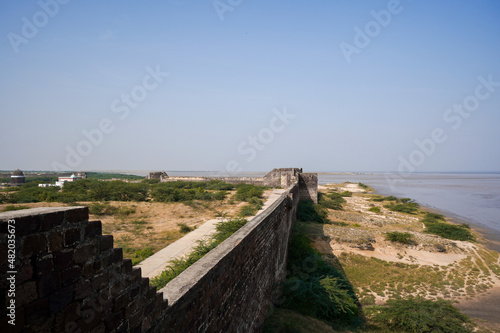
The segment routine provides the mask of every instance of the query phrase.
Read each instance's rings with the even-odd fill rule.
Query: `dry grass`
[[[235,217],[246,203],[230,201],[235,191],[231,191],[224,201],[196,201],[187,204],[181,203],[128,202],[122,202],[110,201],[110,205],[119,209],[133,211],[133,213],[127,214],[101,215],[89,215],[90,220],[100,220],[102,224],[103,234],[109,234],[114,235],[115,247],[122,247],[124,251],[124,257],[132,259],[135,264],[170,244],[184,235],[177,224],[185,224],[190,227],[195,228],[222,213],[226,213],[228,217]],[[39,207],[60,207],[72,205],[61,203],[55,203],[40,202],[22,204],[30,208]],[[264,202],[272,191],[267,189],[264,193]],[[94,204],[91,202],[79,202],[78,205],[88,206]],[[1,204],[0,212],[3,208],[9,204]]]

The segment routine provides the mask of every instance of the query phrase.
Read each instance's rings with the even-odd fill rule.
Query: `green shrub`
[[[242,207],[241,208],[238,214],[239,216],[244,217],[249,216],[253,216],[257,213],[258,209],[256,209],[253,205],[249,204],[246,205]]]
[[[369,189],[369,185],[368,187],[367,185],[360,182],[358,182],[358,186],[359,186],[364,189],[367,190]]]
[[[411,199],[407,198],[402,198],[404,199],[397,199],[396,203],[391,203],[383,206],[387,208],[392,211],[400,212],[410,214],[416,214],[418,211],[419,207],[418,203],[417,203]]]
[[[93,203],[88,206],[90,215],[91,214],[100,216],[105,215],[112,215],[116,214],[119,210],[119,208],[111,205],[110,204],[106,202],[105,203],[95,202],[97,203]]]
[[[127,216],[136,212],[137,211],[133,208],[125,207],[120,207],[116,212],[117,215],[123,216]]]
[[[179,223],[176,225],[180,227],[180,232],[184,234],[187,233],[191,232],[193,229],[193,228],[184,223]]]
[[[415,239],[413,234],[406,232],[399,232],[395,231],[393,232],[387,232],[385,235],[386,240],[388,240],[392,242],[396,242],[404,244],[413,245],[417,244],[416,243]]]
[[[289,248],[288,275],[282,285],[281,306],[298,312],[305,315],[332,322],[347,324],[352,324],[357,320],[360,313],[359,304],[352,287],[341,271],[326,263],[321,257],[317,251],[312,248],[310,239],[295,229],[292,236]]]
[[[4,207],[3,212],[14,211],[26,209],[27,209],[31,208],[27,206],[18,206],[12,205],[8,205]]]
[[[470,228],[467,224],[457,225],[451,224],[446,221],[443,215],[434,213],[427,212],[424,217],[421,221],[426,227],[426,232],[440,236],[444,238],[453,240],[470,241],[475,241],[475,236],[471,233]]]
[[[323,206],[317,205],[311,200],[304,200],[299,203],[297,213],[297,221],[308,222],[327,223],[329,222],[327,218],[328,214],[327,210]]]
[[[343,197],[352,197],[352,192],[348,191],[344,191],[339,194]]]
[[[181,273],[187,268],[193,264],[218,245],[247,223],[247,219],[230,219],[232,220],[223,221],[216,224],[216,231],[209,240],[199,241],[197,246],[193,248],[192,252],[187,256],[175,259],[169,262],[169,266],[159,275],[151,279],[151,284],[159,289],[164,287],[169,282]]]
[[[249,202],[252,198],[261,198],[263,194],[265,187],[261,186],[258,186],[250,184],[240,184],[238,185],[237,186],[237,190],[234,196],[234,200],[239,201],[245,201]]]
[[[380,208],[377,206],[375,206],[368,209],[368,210],[372,212],[379,213],[381,212]]]
[[[132,260],[133,265],[134,265],[142,261],[152,255],[153,255],[153,249],[150,247],[145,247],[145,248],[135,251],[133,255]]]
[[[342,204],[346,202],[346,201],[341,194],[335,192],[331,192],[327,194],[325,194],[319,193],[319,195],[318,204],[325,208],[337,210],[342,210]]]
[[[389,299],[384,306],[374,306],[370,307],[373,321],[397,332],[431,333],[464,333],[473,332],[474,325],[471,319],[454,307],[450,301],[442,300],[427,300],[421,297],[415,298],[411,297],[407,299]]]
[[[249,203],[241,208],[239,214],[240,217],[251,216],[256,215],[256,214],[263,206],[263,201],[260,199],[256,197],[251,197],[248,201]]]

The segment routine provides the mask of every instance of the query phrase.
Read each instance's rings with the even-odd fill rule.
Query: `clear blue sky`
[[[0,5],[0,169],[48,170],[67,167],[74,170],[208,170],[241,169],[247,171],[267,171],[275,167],[302,167],[308,171],[500,171],[500,1],[407,0],[395,1],[251,1],[245,0],[109,1],[43,0],[38,1],[3,1]]]

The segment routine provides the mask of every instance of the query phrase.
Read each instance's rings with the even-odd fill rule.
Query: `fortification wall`
[[[122,248],[113,248],[113,237],[109,235],[103,236],[100,221],[88,221],[88,210],[85,206],[73,208],[39,208],[0,214],[0,269],[2,276],[0,283],[0,298],[2,302],[2,314],[0,326],[14,332],[26,331],[35,332],[146,332],[150,327],[166,311],[167,303],[154,287],[149,286],[149,279],[141,277],[140,269],[133,268],[131,260],[122,258]],[[15,260],[13,268],[9,266],[8,257],[9,244],[15,244]],[[7,309],[13,299],[16,310]],[[15,326],[8,322],[15,318]],[[11,239],[6,236],[11,234],[16,235]],[[6,310],[15,315],[7,316]],[[7,273],[7,278],[3,273],[12,271],[16,273]]]
[[[260,331],[265,319],[273,293],[286,274],[286,265],[289,241],[296,214],[299,199],[298,186],[295,185],[286,192],[269,208],[238,231],[160,290],[169,303],[169,307],[165,314],[164,324],[170,332],[192,331],[213,332],[251,332]]]
[[[88,209],[84,207],[58,208],[40,208],[4,213],[0,213],[0,270],[2,274],[0,282],[0,299],[3,300],[0,327],[7,327],[10,331],[55,332],[189,332],[195,330],[199,332],[225,331],[246,332],[258,331],[264,321],[273,292],[280,281],[284,278],[289,240],[299,199],[299,186],[296,182],[269,208],[172,281],[157,294],[156,288],[149,286],[148,278],[142,278],[140,268],[133,268],[130,259],[123,259],[121,249],[113,247],[113,236],[103,236],[100,221],[88,221]],[[14,302],[15,326],[9,325],[8,306],[13,298]],[[9,244],[14,244],[15,252],[14,267],[8,267]],[[9,297],[11,290],[15,290],[15,297]],[[11,233],[16,243],[9,242]],[[16,271],[5,276],[3,272]],[[7,278],[13,277],[12,286]]]
[[[163,179],[162,182],[179,181],[190,181],[203,182],[207,182],[215,180],[225,182],[231,184],[240,184],[244,183],[262,186],[264,185],[264,178],[260,177],[191,177],[177,176],[171,177],[173,176],[168,176],[168,178]]]

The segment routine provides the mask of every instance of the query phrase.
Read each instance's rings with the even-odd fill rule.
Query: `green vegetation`
[[[211,250],[221,243],[248,222],[246,219],[232,219],[227,221],[223,221],[216,224],[216,232],[209,240],[203,241],[198,241],[198,244],[188,256],[172,260],[166,270],[156,277],[151,280],[151,284],[159,289],[164,287],[166,284],[177,276],[190,266],[200,259]]]
[[[303,222],[308,222],[327,223],[329,222],[327,218],[328,214],[327,210],[323,206],[314,204],[313,200],[304,200],[299,203],[297,214],[297,220]]]
[[[240,184],[236,186],[237,190],[235,195],[234,195],[233,199],[237,201],[244,201],[249,202],[253,198],[257,198],[257,199],[261,198],[266,187],[253,185],[251,184]]]
[[[393,196],[381,197],[383,196],[374,196],[372,199],[372,201],[378,202],[387,201],[397,201],[398,199],[397,197]]]
[[[248,216],[252,216],[256,214],[263,206],[263,201],[260,199],[256,197],[251,197],[248,204],[242,207],[239,213],[239,216],[243,217]]]
[[[359,186],[364,189],[366,190],[370,190],[369,186],[367,186],[367,185],[360,182],[358,182],[358,186]]]
[[[8,205],[4,207],[3,212],[14,211],[26,209],[28,209],[31,207],[23,206]]]
[[[332,325],[341,326],[348,326],[361,324],[359,304],[352,286],[340,270],[330,265],[322,259],[319,253],[311,247],[311,242],[309,238],[295,228],[293,232],[289,249],[288,274],[286,279],[282,285],[282,294],[280,298],[283,302],[278,306],[296,311],[304,315],[314,317],[328,322]]]
[[[426,232],[438,235],[444,238],[453,240],[470,241],[475,241],[475,237],[471,232],[469,226],[465,224],[461,225],[456,225],[448,223],[442,215],[434,213],[427,213],[421,221],[426,227]]]
[[[337,327],[358,326],[362,324],[360,306],[352,286],[346,278],[340,267],[335,267],[327,263],[311,245],[311,241],[302,231],[302,223],[297,222],[292,233],[288,255],[287,276],[280,289],[279,307],[295,311],[305,316],[309,316],[326,321],[330,325]],[[324,219],[320,217],[315,208],[320,207],[320,212],[325,208],[315,204],[311,201],[304,201],[299,204],[297,215],[298,220],[314,221],[320,223],[324,223]],[[272,315],[267,321],[265,331],[269,331],[271,326],[276,331],[286,331],[290,323],[277,321]]]
[[[184,223],[179,223],[177,224],[180,228],[180,232],[183,234],[185,234],[190,232],[194,229],[193,228]]]
[[[400,199],[396,198],[395,202],[391,202],[383,207],[387,208],[392,211],[405,213],[410,214],[416,214],[419,210],[419,205],[413,200],[409,198],[402,198]]]
[[[403,244],[412,245],[416,245],[416,242],[414,238],[413,234],[406,232],[399,232],[396,231],[392,232],[387,232],[385,235],[386,239],[392,242],[397,242]]]
[[[323,207],[326,208],[336,210],[342,210],[342,204],[346,202],[341,193],[331,192],[327,194],[318,193],[318,204]]]
[[[240,184],[236,186],[237,189],[235,194],[232,199],[238,201],[244,201],[249,203],[242,207],[238,215],[241,217],[252,216],[256,214],[263,206],[263,202],[261,198],[266,187],[262,186],[258,186],[250,184]]]
[[[187,202],[195,200],[223,200],[226,196],[226,190],[234,189],[234,185],[229,184],[218,181],[202,182],[186,182],[182,181],[161,183],[150,183],[146,182],[132,183],[119,180],[107,181],[101,181],[94,179],[84,179],[78,181],[65,183],[62,190],[57,187],[39,188],[37,182],[31,182],[15,188],[9,188],[8,195],[3,196],[2,200],[8,203],[57,202],[73,203],[79,201],[149,201],[151,198],[158,202]]]
[[[344,191],[340,193],[340,196],[345,197],[352,197],[352,192],[348,191]]]
[[[368,209],[368,210],[372,212],[379,213],[381,212],[381,209],[377,206],[375,206]]]
[[[385,306],[373,306],[370,308],[371,318],[374,322],[394,331],[399,332],[426,333],[464,333],[473,332],[474,326],[471,319],[453,306],[450,301],[442,300],[427,300],[421,297],[404,299],[399,298],[388,300]]]

